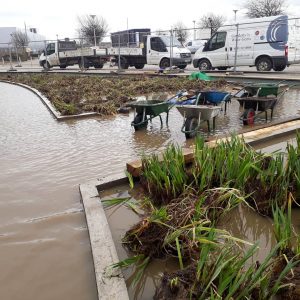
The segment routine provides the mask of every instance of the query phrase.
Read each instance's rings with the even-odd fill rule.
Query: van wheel
[[[286,67],[286,65],[280,65],[272,68],[274,69],[272,70],[277,71],[283,71]]]
[[[44,61],[42,64],[43,69],[45,70],[49,70],[50,69],[50,65],[49,62]]]
[[[210,64],[209,60],[205,59],[202,59],[199,61],[198,68],[199,66],[199,70],[210,70],[212,69],[211,62]]]
[[[160,63],[160,68],[164,69],[170,67],[170,60],[167,58],[163,58]]]
[[[272,61],[267,57],[263,57],[259,59],[258,60],[256,64],[257,71],[270,71],[272,68]]]

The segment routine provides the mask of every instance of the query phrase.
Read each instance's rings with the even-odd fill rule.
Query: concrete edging
[[[113,269],[109,266],[119,261],[116,249],[102,204],[99,195],[98,189],[103,189],[115,186],[116,185],[128,182],[127,177],[115,176],[110,176],[102,180],[95,180],[79,186],[86,218],[89,233],[95,272],[98,296],[98,299],[105,300],[109,300],[113,299],[120,300],[129,300],[127,289],[124,278],[120,269]]]
[[[45,96],[40,92],[36,89],[24,84],[11,81],[0,80],[0,82],[19,86],[25,88],[30,91],[34,93],[37,97],[38,96],[43,103],[48,109],[55,118],[59,121],[63,121],[67,120],[72,119],[84,118],[92,116],[96,116],[99,114],[95,112],[87,113],[85,113],[77,115],[70,115],[62,116],[61,113],[56,110],[46,96]]]
[[[280,138],[285,136],[285,135],[297,132],[300,128],[300,122],[299,118],[291,121],[284,122],[274,125],[239,134],[236,136],[244,139],[245,143],[251,146],[255,146],[260,143],[266,142],[274,138]],[[126,163],[126,169],[132,176],[136,177],[140,176],[142,169],[142,163],[141,159],[137,159],[137,160]],[[194,153],[194,147],[188,148],[183,148],[183,154],[187,162],[190,162],[192,160]],[[229,140],[231,139],[230,135],[225,137],[219,138],[213,140],[205,143],[210,147],[215,147],[219,143],[223,141]]]

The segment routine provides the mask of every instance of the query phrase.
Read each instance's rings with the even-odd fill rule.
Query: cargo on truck
[[[294,24],[296,20],[289,20],[287,15],[251,19],[242,21],[236,24],[219,28],[217,32],[212,36],[202,49],[196,51],[193,61],[193,66],[202,70],[208,70],[216,68],[220,70],[225,70],[234,66],[245,66],[256,67],[258,71],[269,71],[272,69],[275,71],[281,71],[291,64],[300,62],[300,56],[299,37],[300,27]]]

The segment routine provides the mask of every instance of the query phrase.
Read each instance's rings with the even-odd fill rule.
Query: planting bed
[[[24,84],[28,85],[38,90],[48,98],[59,112],[63,115],[69,115],[78,114],[84,112],[97,112],[102,115],[110,115],[116,113],[118,108],[127,102],[138,96],[158,92],[167,92],[174,94],[183,89],[209,89],[221,89],[230,91],[233,88],[223,80],[211,82],[207,82],[196,80],[190,80],[184,77],[176,78],[137,76],[128,77],[124,78],[91,76],[46,74],[13,74],[5,75],[1,74],[0,79]]]
[[[122,261],[118,266],[125,267],[135,263],[135,271],[128,281],[137,285],[138,289],[131,294],[131,298],[140,298],[147,282],[143,273],[148,265],[153,266],[153,262],[161,261],[164,266],[166,261],[171,261],[162,277],[157,272],[153,281],[156,288],[155,299],[184,299],[188,298],[207,299],[269,299],[276,295],[284,299],[300,299],[299,291],[297,287],[299,275],[299,244],[296,231],[292,224],[292,207],[298,198],[300,168],[298,160],[300,153],[300,140],[299,135],[294,145],[288,145],[286,154],[278,153],[270,155],[256,152],[234,137],[231,143],[224,143],[213,149],[207,148],[201,139],[197,141],[194,164],[185,166],[180,148],[170,146],[165,153],[163,162],[159,162],[155,156],[143,159],[143,171],[138,188],[131,189],[129,193],[114,196],[119,200],[105,201],[106,206],[114,205],[108,211],[115,210],[115,205],[122,203],[127,212],[131,209],[137,213],[136,219],[129,217],[131,221],[127,228],[131,226],[123,238],[123,245],[132,258]],[[248,214],[259,224],[264,219],[266,232],[259,225],[249,224],[257,229],[251,238],[244,222]],[[263,248],[265,243],[269,249],[257,249],[258,245]],[[143,299],[152,298],[144,294]],[[126,256],[124,251],[121,260]],[[241,231],[237,236],[235,231]]]

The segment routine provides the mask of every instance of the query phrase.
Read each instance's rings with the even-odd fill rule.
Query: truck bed
[[[110,55],[119,55],[119,49],[120,51],[120,55],[133,56],[142,56],[143,54],[143,49],[141,48],[136,47],[132,48],[124,47],[119,48],[115,47],[112,47],[107,49],[107,54]]]
[[[107,55],[107,49],[98,49],[88,48],[84,48],[82,49],[72,50],[64,51],[60,51],[59,53],[59,57],[62,58],[68,58],[84,56],[84,57],[88,56],[103,55],[103,56]]]

